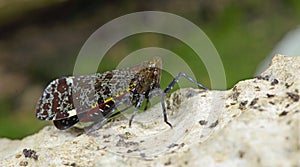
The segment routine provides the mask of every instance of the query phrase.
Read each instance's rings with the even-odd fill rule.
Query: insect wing
[[[110,72],[106,72],[101,74],[97,74],[85,76],[71,77],[63,77],[55,80],[50,83],[45,89],[43,93],[38,102],[36,109],[36,118],[43,120],[65,120],[72,117],[75,122],[76,122],[73,116],[86,112],[102,104],[107,99],[113,97],[113,95],[117,95],[121,90],[126,90],[130,82],[130,78],[134,75],[134,71],[129,71],[129,69],[123,69],[126,73],[122,72],[122,70],[114,70]],[[70,122],[71,120],[65,121]]]
[[[69,111],[73,111],[75,108],[73,102],[72,88],[73,86],[73,77],[65,77],[57,79],[54,80],[46,87],[39,100],[36,107],[36,117],[41,120],[57,120],[66,118],[71,117]]]
[[[76,115],[66,118],[58,120],[53,120],[53,122],[56,128],[62,130],[63,130],[67,129],[71,127],[80,121],[79,120],[79,119],[77,115]]]
[[[110,71],[103,73],[84,76],[68,77],[62,77],[51,82],[44,91],[37,105],[36,112],[36,118],[43,120],[54,120],[55,126],[59,129],[66,129],[72,126],[78,122],[90,122],[95,123],[107,118],[112,115],[113,115],[119,105],[124,104],[128,106],[133,105],[131,103],[132,95],[130,91],[135,88],[135,84],[138,84],[138,78],[145,77],[144,75],[140,76],[137,76],[140,72],[149,67],[154,67],[161,68],[161,58],[156,58],[151,61],[145,62],[133,67]]]

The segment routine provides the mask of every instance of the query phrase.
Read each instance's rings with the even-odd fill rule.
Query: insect
[[[131,126],[133,119],[144,100],[146,100],[145,110],[147,109],[150,97],[160,96],[163,113],[164,122],[172,128],[172,125],[168,121],[164,99],[167,94],[171,91],[180,78],[184,77],[195,84],[204,89],[209,90],[206,87],[194,80],[186,74],[181,72],[176,76],[166,89],[162,90],[160,86],[160,80],[162,69],[162,63],[161,58],[155,56],[151,61],[147,61],[133,67],[124,68],[85,76],[76,76],[64,77],[54,80],[46,87],[37,104],[36,111],[36,117],[41,120],[53,120],[54,125],[61,130],[67,129],[79,122],[87,124],[88,129],[85,133],[89,133],[98,129],[114,116],[119,114],[133,106],[136,108],[129,121],[129,127]],[[117,109],[122,105],[126,105],[120,110]]]

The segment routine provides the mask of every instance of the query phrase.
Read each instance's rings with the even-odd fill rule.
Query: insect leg
[[[147,110],[149,103],[149,99],[150,99],[149,95],[147,95],[145,96],[146,102],[145,106],[144,111]]]
[[[107,122],[109,117],[107,117],[105,116],[101,121],[91,126],[85,133],[86,134],[87,134],[94,131],[98,129],[102,126]],[[112,109],[111,114],[107,114],[109,115],[113,115],[113,114],[115,110],[116,109]]]
[[[93,125],[84,133],[87,134],[96,130],[103,126],[108,120],[109,122],[109,119],[119,113],[121,113],[127,110],[131,107],[133,106],[128,106],[123,109],[116,112],[114,111],[118,108],[115,107],[106,115],[105,116],[101,121],[96,124]]]
[[[168,122],[166,110],[165,103],[165,99],[166,93],[162,92],[161,95],[161,103],[163,111],[164,121],[164,122],[172,128],[173,128],[172,124],[169,122]]]
[[[173,88],[175,84],[179,81],[180,78],[184,77],[193,83],[206,90],[210,90],[208,88],[198,82],[193,79],[188,75],[182,72],[180,72],[173,80],[164,91],[165,94],[166,92],[166,94],[170,92]]]
[[[156,87],[158,88],[153,89],[150,94],[149,97],[150,98],[158,96],[162,97],[161,98],[161,103],[163,111],[164,122],[172,128],[172,124],[169,122],[168,122],[166,110],[164,99],[167,93],[164,93],[162,89],[160,87]]]
[[[133,119],[137,113],[139,108],[141,105],[145,97],[143,96],[141,96],[138,100],[135,106],[135,109],[133,113],[130,118],[129,122],[129,126],[130,128],[133,120]],[[148,99],[149,101],[149,98]]]
[[[163,111],[164,121],[167,124],[172,128],[172,127],[171,123],[168,122],[166,110],[165,104],[164,99],[165,101],[165,96],[173,89],[174,85],[178,82],[180,78],[184,77],[195,84],[202,88],[206,90],[210,90],[203,85],[193,79],[188,75],[182,72],[180,72],[173,80],[168,86],[161,94],[161,102]]]

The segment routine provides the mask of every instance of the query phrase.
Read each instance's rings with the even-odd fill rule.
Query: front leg
[[[150,88],[148,92],[147,90],[147,93],[145,95],[146,102],[145,106],[144,111],[147,110],[149,103],[150,96],[149,98]]]
[[[170,122],[168,122],[168,120],[166,110],[165,104],[164,99],[165,101],[165,96],[172,90],[176,83],[178,83],[179,79],[182,79],[180,78],[184,77],[196,85],[197,85],[205,90],[209,90],[208,88],[191,78],[190,76],[184,73],[180,72],[173,80],[163,92],[161,92],[161,103],[163,111],[164,121],[164,122],[172,128],[172,126]]]
[[[131,127],[132,123],[133,120],[138,111],[138,110],[140,107],[142,103],[145,98],[145,96],[143,95],[139,97],[137,97],[137,101],[135,105],[135,109],[133,113],[130,118],[129,123],[129,127]]]
[[[166,92],[166,94],[170,92],[172,90],[176,83],[178,83],[179,79],[182,79],[180,78],[184,77],[196,85],[200,87],[205,90],[209,90],[209,89],[200,83],[196,81],[188,75],[182,72],[180,72],[173,80],[164,91],[165,94]]]

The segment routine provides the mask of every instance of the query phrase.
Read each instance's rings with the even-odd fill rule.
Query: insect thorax
[[[160,86],[160,81],[161,69],[160,69],[156,67],[147,67],[147,68],[140,70],[134,77],[131,81],[130,86],[131,90],[130,91],[134,94],[145,95],[149,94],[149,92],[156,88],[159,88]]]

